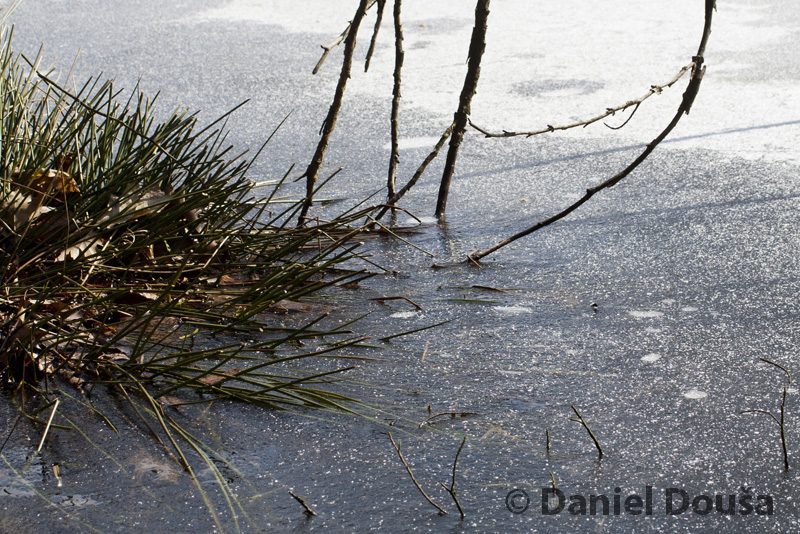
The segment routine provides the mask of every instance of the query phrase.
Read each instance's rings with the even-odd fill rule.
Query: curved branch
[[[529,137],[541,134],[581,127],[585,127],[634,106],[637,107],[654,94],[660,94],[664,89],[669,88],[680,80],[681,77],[693,67],[693,62],[682,68],[670,81],[661,85],[652,85],[647,93],[637,99],[629,101],[619,106],[609,108],[603,113],[588,119],[560,126],[553,126],[549,125],[538,130],[517,132],[504,130],[500,133],[493,133],[473,123],[470,118],[469,125],[481,133],[487,138],[499,138],[521,136]]]
[[[595,186],[587,189],[583,197],[557,214],[540,222],[535,225],[504,240],[485,251],[469,254],[467,259],[474,262],[517,240],[543,228],[565,217],[582,205],[598,192],[612,187],[625,178],[638,167],[667,136],[676,126],[684,114],[689,114],[692,105],[697,95],[705,70],[703,65],[704,59],[702,55],[693,56],[690,66],[692,71],[690,79],[675,116],[660,134],[646,146],[645,150],[629,165],[619,173]],[[715,0],[706,0],[705,19],[704,29],[699,49],[700,55],[704,50],[711,29],[712,14],[715,7]]]

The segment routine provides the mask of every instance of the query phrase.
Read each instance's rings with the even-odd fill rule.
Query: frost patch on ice
[[[440,139],[437,137],[430,137],[424,136],[422,137],[415,137],[401,138],[398,140],[399,150],[409,149],[426,148],[432,149]],[[391,142],[383,145],[383,150],[391,150]]]
[[[390,316],[391,318],[395,318],[406,319],[416,316],[418,312],[414,311],[408,311],[404,312],[398,312],[391,315]]]
[[[708,395],[708,393],[695,389],[691,389],[683,394],[684,398],[696,400],[706,398]]]
[[[662,329],[658,328],[651,327],[647,327],[646,329],[645,327],[645,332],[652,333],[658,333],[662,332]]]
[[[684,312],[694,312],[698,311],[698,308],[691,306],[688,306],[681,308],[681,311]]]
[[[498,312],[504,314],[511,315],[515,315],[532,312],[531,308],[520,306],[496,306],[492,308]]]
[[[642,361],[648,363],[653,363],[657,361],[661,358],[661,355],[655,353],[651,353],[646,355],[641,358]]]
[[[664,316],[664,313],[662,312],[651,310],[645,310],[641,311],[639,310],[629,310],[627,313],[633,317],[638,318],[656,318]]]

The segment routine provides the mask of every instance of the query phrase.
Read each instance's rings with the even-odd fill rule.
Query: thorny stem
[[[471,111],[471,101],[477,90],[477,86],[480,74],[480,66],[485,47],[485,40],[490,0],[477,0],[475,12],[475,21],[469,49],[468,68],[460,97],[458,110],[454,113],[454,127],[446,160],[438,196],[435,216],[441,218],[445,213],[449,190],[455,167],[459,148],[466,128],[468,117]]]
[[[515,241],[539,230],[567,216],[589,200],[593,196],[601,190],[611,188],[630,174],[638,167],[669,134],[676,126],[684,114],[689,114],[692,105],[698,92],[705,71],[703,54],[711,29],[712,14],[715,6],[715,0],[706,0],[704,29],[697,55],[693,57],[691,65],[692,71],[691,76],[681,102],[674,117],[662,132],[652,141],[647,145],[645,149],[634,161],[618,174],[593,187],[587,189],[583,197],[559,213],[538,223],[533,226],[510,237],[482,252],[468,254],[468,259],[476,261]]]
[[[305,222],[308,211],[313,203],[314,186],[327,149],[330,137],[334,129],[342,103],[347,81],[350,76],[358,29],[366,11],[369,0],[361,0],[347,33],[345,40],[344,60],[335,92],[334,98],[322,127],[322,135],[312,160],[304,174],[306,178],[306,196],[298,217],[298,226],[302,226]]]

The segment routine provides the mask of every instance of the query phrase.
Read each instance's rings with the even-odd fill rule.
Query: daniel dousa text
[[[694,494],[682,488],[666,488],[657,491],[651,486],[646,486],[643,492],[623,492],[618,488],[604,494],[586,494],[566,492],[558,488],[546,487],[541,488],[541,515],[571,514],[576,515],[639,515],[650,516],[663,513],[667,515],[695,514],[700,515],[714,514],[737,515],[772,515],[776,512],[773,496],[755,492],[750,488],[742,487],[735,491],[718,494]],[[531,500],[527,492],[515,488],[506,495],[506,506],[511,513],[521,514],[528,510]]]

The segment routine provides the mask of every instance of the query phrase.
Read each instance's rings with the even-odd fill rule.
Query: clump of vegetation
[[[39,70],[39,59],[31,61],[11,50],[11,30],[4,30],[0,52],[0,314],[0,380],[7,386],[35,385],[45,379],[45,389],[62,379],[88,392],[99,383],[137,392],[154,408],[160,398],[182,387],[197,390],[216,398],[229,398],[270,405],[331,406],[342,398],[315,386],[331,369],[322,374],[287,374],[284,362],[311,357],[330,357],[338,347],[359,341],[343,328],[326,331],[315,327],[320,317],[297,329],[275,328],[260,319],[262,313],[331,285],[357,281],[369,273],[344,269],[339,265],[356,256],[347,225],[361,215],[354,212],[330,222],[299,228],[285,224],[300,206],[293,205],[279,213],[270,212],[272,198],[257,200],[246,176],[255,158],[232,157],[224,129],[225,117],[201,128],[195,115],[178,112],[158,123],[152,101],[136,90],[124,101],[111,81],[91,80],[72,90]],[[261,330],[257,342],[196,349],[191,341],[200,333]],[[322,337],[339,340],[303,350],[301,340]]]

